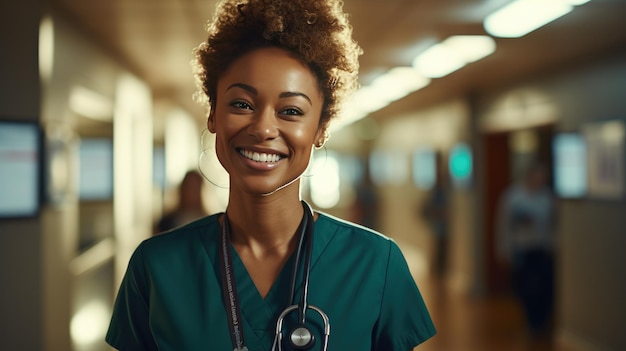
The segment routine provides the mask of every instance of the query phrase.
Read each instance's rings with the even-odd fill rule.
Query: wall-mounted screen
[[[40,207],[41,151],[41,130],[37,122],[22,122],[0,121],[0,217],[6,218],[15,217],[28,217],[37,215]]]
[[[626,123],[622,120],[617,119],[595,122],[583,126],[583,132],[587,146],[589,182],[588,196],[592,198],[612,200],[623,200],[626,196]]]
[[[154,146],[153,151],[153,184],[161,189],[165,189],[166,185],[166,169],[165,150],[164,146]]]
[[[414,184],[420,189],[425,190],[431,189],[436,183],[437,172],[436,155],[434,149],[429,147],[418,147],[413,154],[412,170]]]
[[[111,139],[103,138],[85,138],[80,141],[79,154],[79,199],[85,201],[104,201],[112,199],[113,195],[113,143]]]
[[[456,187],[463,188],[467,187],[471,184],[473,169],[473,159],[472,152],[469,145],[461,142],[454,145],[450,151],[448,163],[449,171],[452,182]]]
[[[374,184],[379,185],[395,185],[403,183],[407,178],[409,171],[408,156],[399,150],[386,150],[380,149],[372,152],[369,158],[369,170],[371,178]]]
[[[588,180],[587,175],[587,149],[584,137],[578,133],[559,133],[554,136],[552,144],[553,156],[553,164],[554,190],[557,196],[564,198],[579,198],[585,196],[587,193]]]

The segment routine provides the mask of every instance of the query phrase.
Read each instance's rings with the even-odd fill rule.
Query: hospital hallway
[[[407,252],[406,256],[437,330],[437,334],[432,338],[416,348],[416,351],[562,351],[574,351],[569,348],[550,341],[550,337],[538,337],[532,341],[525,328],[522,312],[515,297],[503,293],[492,296],[474,296],[470,294],[461,292],[451,287],[440,279],[424,272],[413,265],[415,252]]]
[[[198,48],[206,48],[210,19],[218,6],[217,0],[121,0],[99,1],[57,0],[2,1],[0,8],[0,258],[0,351],[113,351],[105,341],[119,288],[133,253],[140,243],[161,232],[160,226],[184,207],[183,181],[190,171],[205,177],[192,202],[203,207],[183,215],[183,222],[225,211],[231,194],[230,177],[216,151],[226,144],[273,150],[281,155],[278,161],[260,165],[251,181],[289,177],[285,194],[298,185],[301,198],[316,210],[372,229],[394,240],[401,249],[437,329],[437,334],[414,349],[421,351],[626,351],[626,78],[626,0],[340,0],[354,40],[361,47],[345,57],[358,56],[358,71],[351,65],[326,71],[315,62],[306,62],[323,93],[301,115],[335,118],[319,125],[306,170],[298,177],[308,130],[294,126],[309,126],[293,116],[294,124],[267,112],[272,139],[263,144],[227,128],[226,140],[209,131],[207,122],[216,101],[207,101]],[[531,339],[523,310],[512,291],[507,267],[517,268],[528,247],[547,249],[550,270],[538,269],[554,282],[552,337]],[[265,91],[280,86],[266,83],[246,99],[251,111],[266,111],[257,105],[280,101],[298,111],[288,100],[305,98],[290,86],[270,100]],[[326,1],[309,0],[313,5],[295,27],[326,26],[313,10]],[[326,49],[302,40],[303,56],[328,61],[340,56],[307,53]],[[492,24],[502,13],[516,14],[493,33]],[[534,26],[514,35],[503,29],[520,24],[518,20]],[[344,261],[359,271],[368,271],[367,262]],[[523,17],[512,6],[531,5]],[[332,289],[328,281],[311,281],[314,286]],[[418,310],[407,301],[393,301],[403,308]],[[551,19],[538,25],[530,14]],[[254,0],[231,0],[246,8]],[[342,80],[358,72],[357,84]],[[267,0],[286,8],[291,1]],[[515,287],[547,287],[535,282]],[[343,102],[347,88],[358,88]],[[281,33],[292,30],[280,20]]]

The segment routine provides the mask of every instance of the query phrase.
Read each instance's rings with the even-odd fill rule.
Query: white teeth
[[[263,153],[253,152],[246,150],[240,150],[240,154],[249,159],[253,160],[257,162],[276,162],[280,160],[280,156],[277,154],[269,154]]]

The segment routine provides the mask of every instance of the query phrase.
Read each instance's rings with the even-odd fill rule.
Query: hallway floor
[[[504,351],[573,351],[557,345],[551,341],[550,337],[536,338],[532,339],[526,331],[522,314],[514,297],[505,295],[496,297],[473,297],[451,291],[441,283],[432,278],[423,278],[418,280],[418,284],[430,311],[439,334],[415,349],[421,351],[489,351],[493,350]]]
[[[531,351],[572,351],[552,344],[549,337],[531,339],[526,331],[522,313],[513,297],[506,296],[482,298],[466,296],[449,291],[437,282],[424,284],[424,280],[420,286],[433,320],[437,329],[437,335],[420,346],[415,350],[424,351]]]

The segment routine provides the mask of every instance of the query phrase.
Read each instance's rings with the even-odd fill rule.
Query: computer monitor
[[[42,136],[41,129],[38,122],[8,121],[0,121],[0,218],[31,217],[38,215],[41,204],[41,200]]]
[[[554,134],[552,142],[554,191],[557,196],[563,198],[580,198],[586,196],[587,192],[588,182],[587,147],[584,136],[576,132],[565,132]]]
[[[166,178],[166,170],[165,147],[163,146],[153,146],[153,184],[161,189],[165,189],[167,185]]]
[[[80,140],[79,153],[79,199],[82,201],[107,201],[113,199],[113,143],[111,139],[107,138],[84,138]]]
[[[414,150],[412,162],[412,168],[413,182],[419,189],[426,190],[430,190],[435,184],[437,180],[437,172],[439,171],[437,168],[436,153],[434,149],[430,147],[424,146],[423,147],[419,147]]]

